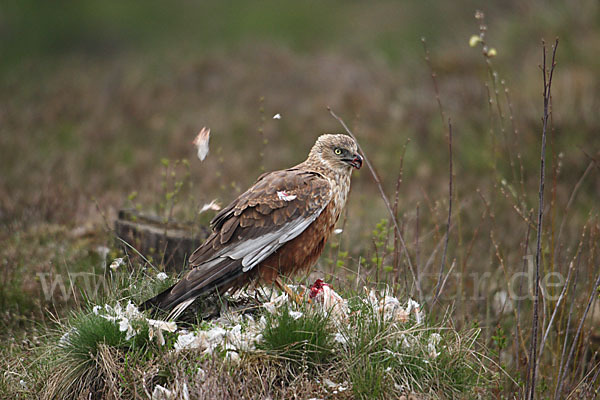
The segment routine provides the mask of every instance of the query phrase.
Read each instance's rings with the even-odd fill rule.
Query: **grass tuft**
[[[481,358],[474,348],[480,333],[479,329],[459,332],[447,327],[448,321],[433,325],[409,322],[401,324],[387,320],[366,305],[350,320],[344,335],[347,340],[344,350],[342,363],[346,366],[354,395],[358,398],[387,398],[412,393],[433,393],[437,396],[465,398],[476,397],[475,392],[495,380],[487,362]]]
[[[263,334],[263,341],[260,348],[272,354],[297,364],[306,365],[319,365],[331,360],[334,353],[334,338],[329,317],[322,313],[305,308],[300,317],[295,318],[289,306],[284,306],[280,314],[267,314],[267,322]]]
[[[143,359],[149,346],[148,326],[142,320],[129,322],[140,332],[131,338],[127,338],[127,332],[121,330],[118,323],[88,310],[73,314],[69,322],[61,326],[61,336],[56,335],[47,345],[47,352],[45,361],[52,363],[54,367],[44,385],[44,392],[48,398],[79,398],[80,393],[109,393],[117,388],[116,376],[113,376],[123,363],[129,366],[134,365]]]
[[[125,333],[120,331],[118,325],[98,315],[91,313],[84,313],[76,315],[71,323],[71,327],[60,339],[57,346],[60,352],[67,358],[72,361],[85,363],[91,360],[98,352],[99,345],[104,344],[117,348],[121,348],[126,344]]]

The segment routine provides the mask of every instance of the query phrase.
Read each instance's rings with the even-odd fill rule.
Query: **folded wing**
[[[146,308],[150,306],[167,310],[177,307],[179,313],[199,296],[214,289],[225,290],[242,275],[246,274],[287,242],[299,236],[321,213],[331,200],[332,192],[329,182],[319,173],[295,169],[290,169],[263,174],[255,184],[220,212],[211,222],[213,232],[201,247],[190,256],[190,265],[194,267],[180,282],[143,304]]]

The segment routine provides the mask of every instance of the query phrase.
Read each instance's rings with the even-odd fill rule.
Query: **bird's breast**
[[[347,199],[350,187],[350,174],[337,174],[333,179],[329,179],[330,184],[332,188],[332,199],[333,207],[332,212],[333,224],[335,224],[345,206]]]

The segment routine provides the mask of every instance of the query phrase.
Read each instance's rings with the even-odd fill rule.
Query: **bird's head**
[[[309,160],[315,162],[322,164],[332,170],[342,172],[349,173],[353,167],[359,169],[362,165],[363,157],[358,153],[357,144],[350,136],[342,134],[326,134],[319,137],[309,153]]]

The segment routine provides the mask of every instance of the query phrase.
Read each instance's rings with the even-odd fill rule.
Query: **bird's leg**
[[[283,291],[288,294],[289,297],[295,301],[298,305],[302,305],[302,298],[295,293],[293,292],[294,291],[282,282],[279,276],[277,276],[274,281],[277,287]]]

